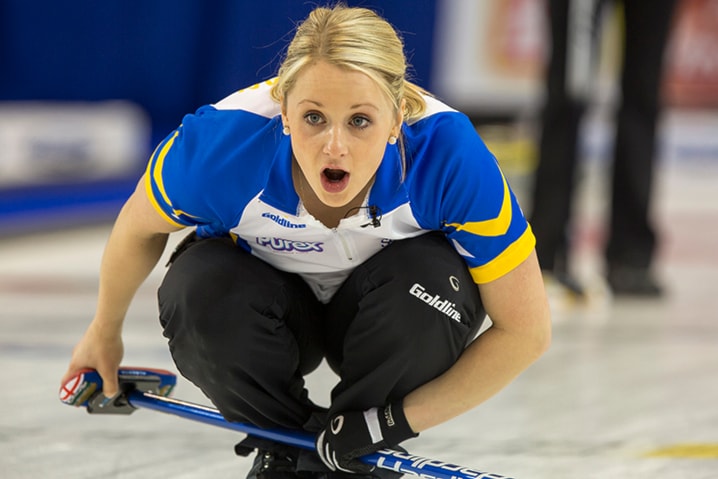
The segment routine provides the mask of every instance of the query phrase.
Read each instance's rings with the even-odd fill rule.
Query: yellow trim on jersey
[[[161,217],[174,226],[183,228],[187,226],[186,225],[176,222],[173,218],[166,214],[164,210],[160,206],[155,197],[152,190],[151,180],[150,175],[146,173],[145,178],[145,188],[147,196],[151,204]],[[149,173],[149,166],[148,168],[148,173]]]
[[[167,141],[160,151],[153,169],[152,176],[163,199],[166,204],[171,205],[170,201],[166,193],[163,182],[162,173],[165,158],[172,146],[175,140],[178,135],[178,131],[175,131],[171,138]]]
[[[457,231],[465,231],[480,236],[500,236],[505,234],[509,229],[512,219],[512,205],[510,191],[508,184],[502,173],[504,191],[502,203],[499,213],[497,217],[489,220],[470,222],[464,224],[456,223],[447,223],[447,226],[455,227]]]
[[[273,78],[254,84],[245,88],[243,88],[237,91],[237,93],[240,93],[247,90],[254,90],[258,89],[262,86],[273,86],[280,79],[277,77],[273,77]]]
[[[476,267],[470,269],[470,273],[477,284],[487,283],[499,278],[517,266],[528,257],[535,246],[535,238],[529,224],[526,229],[522,235],[505,250],[493,260],[485,265]]]
[[[183,227],[187,226],[176,221],[164,211],[155,197],[152,186],[152,180],[154,179],[159,191],[162,195],[165,202],[169,205],[169,200],[164,189],[161,175],[161,171],[164,159],[178,133],[179,132],[175,132],[171,139],[165,144],[159,152],[154,168],[152,161],[148,162],[145,178],[145,187],[147,196],[155,210],[167,221],[174,226]],[[152,156],[154,157],[157,153],[157,148]]]

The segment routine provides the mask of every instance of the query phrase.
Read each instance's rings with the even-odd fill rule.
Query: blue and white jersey
[[[183,123],[158,146],[149,161],[146,177],[147,194],[158,212],[175,226],[196,226],[199,235],[205,237],[230,235],[238,245],[280,270],[297,273],[305,279],[321,301],[327,302],[354,268],[394,241],[413,237],[435,230],[444,232],[462,257],[477,283],[489,282],[507,273],[528,257],[535,245],[535,239],[513,193],[493,156],[485,146],[467,117],[433,98],[426,97],[428,108],[422,118],[402,126],[406,157],[405,176],[398,145],[388,145],[364,205],[375,207],[381,217],[379,226],[372,226],[368,207],[342,220],[336,228],[328,228],[305,211],[293,185],[291,139],[283,134],[279,107],[268,95],[274,79],[232,94],[217,104],[202,107],[194,114],[185,116]]]

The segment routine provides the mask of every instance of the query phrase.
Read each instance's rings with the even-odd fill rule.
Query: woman
[[[433,98],[405,79],[406,63],[401,42],[393,28],[369,9],[338,7],[315,9],[298,28],[276,78],[236,93],[191,115],[155,150],[143,179],[118,216],[103,257],[97,313],[75,349],[63,382],[85,366],[99,370],[109,397],[117,392],[116,373],[124,352],[120,329],[131,298],[161,256],[169,233],[190,226],[197,230],[176,252],[159,292],[160,320],[178,371],[198,386],[228,420],[315,432],[323,471],[370,472],[357,457],[400,442],[472,409],[502,389],[546,350],[550,335],[550,319],[530,229],[502,173],[466,117]],[[260,477],[298,476],[312,458],[276,445],[247,441],[238,450],[260,449],[252,475]],[[310,402],[303,378],[324,358],[339,377],[328,411]],[[487,312],[494,325],[474,340]]]

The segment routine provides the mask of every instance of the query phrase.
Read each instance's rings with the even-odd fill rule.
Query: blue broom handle
[[[280,429],[265,429],[245,423],[229,422],[214,408],[150,393],[135,390],[128,393],[128,400],[133,407],[141,407],[175,415],[188,419],[232,430],[299,448],[311,450],[315,449],[314,435],[303,431]],[[512,479],[505,476],[478,471],[473,469],[388,449],[361,457],[362,462],[381,468],[406,474],[417,475],[430,479]]]

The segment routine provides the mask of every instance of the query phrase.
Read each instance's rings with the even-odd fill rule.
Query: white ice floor
[[[663,235],[658,269],[670,293],[662,301],[612,300],[598,293],[589,307],[564,308],[556,313],[553,345],[549,352],[510,386],[480,407],[405,444],[412,453],[520,479],[718,479],[718,158],[704,160],[667,158],[659,170],[657,217]],[[74,344],[90,320],[95,304],[97,269],[109,225],[0,240],[0,444],[0,478],[244,478],[252,460],[233,456],[233,446],[243,435],[142,409],[129,416],[92,416],[59,403],[58,384]],[[154,291],[163,273],[160,266],[140,291],[129,313],[125,330],[125,364],[174,370],[156,318]],[[583,221],[584,240],[578,253],[587,282],[595,282],[599,231],[592,206]],[[324,402],[334,379],[324,368],[307,378],[314,398]],[[207,403],[195,388],[181,379],[174,396],[187,400]],[[601,193],[594,191],[592,205],[600,204]]]

